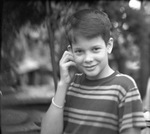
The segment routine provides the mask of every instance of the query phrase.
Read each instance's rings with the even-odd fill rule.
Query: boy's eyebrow
[[[95,44],[97,45],[92,45],[91,48],[100,47],[102,46],[99,44]]]
[[[91,49],[97,47],[101,48],[100,47],[102,46],[98,45],[93,45],[95,46],[91,46]],[[78,47],[74,47],[75,50],[82,49],[84,48],[80,47],[76,46]]]
[[[76,47],[73,49],[83,49],[80,47]]]
[[[100,47],[102,45],[99,44],[95,44],[97,45],[93,45],[92,47]]]

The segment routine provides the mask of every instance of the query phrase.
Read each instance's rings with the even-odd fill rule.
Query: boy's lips
[[[85,69],[89,71],[94,70],[97,65],[93,65],[89,66],[84,66]]]

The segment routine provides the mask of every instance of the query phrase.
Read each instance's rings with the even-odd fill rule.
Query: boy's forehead
[[[101,36],[100,36],[93,38],[89,39],[81,36],[82,37],[78,37],[76,40],[76,42],[72,42],[72,46],[75,47],[86,47],[87,45],[92,47],[92,46],[105,44],[105,42]]]
[[[76,44],[84,42],[88,42],[92,40],[97,38],[101,38],[103,40],[102,36],[98,35],[100,36],[98,36],[91,38],[87,38],[83,36],[78,36],[74,37],[73,41],[72,39],[72,44],[76,45]]]
[[[78,46],[84,42],[91,40],[82,36],[77,36],[73,38],[72,43],[73,46]]]

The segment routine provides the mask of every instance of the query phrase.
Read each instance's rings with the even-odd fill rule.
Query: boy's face
[[[85,73],[87,78],[90,79],[94,80],[95,79],[103,78],[106,76],[107,76],[109,70],[108,59],[108,53],[110,53],[112,49],[113,45],[113,40],[106,44],[103,39],[100,36],[92,39],[86,39],[82,37],[78,37],[76,43],[73,43],[72,46],[72,51],[74,59],[74,61],[76,64],[78,68],[81,72]]]

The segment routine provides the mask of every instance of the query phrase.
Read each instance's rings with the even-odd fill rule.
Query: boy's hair
[[[74,42],[75,44],[77,36],[78,37],[83,37],[87,39],[91,39],[95,37],[101,36],[105,42],[106,43],[107,43],[110,37],[110,33],[111,23],[106,13],[103,12],[97,9],[83,9],[73,14],[68,20],[66,27],[66,33],[68,40],[71,46],[72,42]]]

